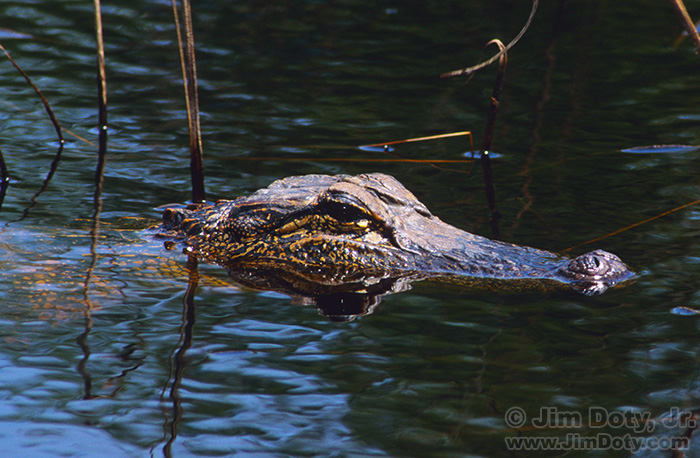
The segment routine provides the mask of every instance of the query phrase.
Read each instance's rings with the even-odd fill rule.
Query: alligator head
[[[502,280],[539,281],[543,284],[566,284],[586,294],[597,294],[616,284],[629,279],[634,275],[616,255],[598,250],[570,259],[545,251],[492,240],[463,231],[438,219],[400,183],[392,176],[377,173],[354,176],[342,175],[314,175],[291,177],[279,180],[249,196],[186,209],[165,209],[162,229],[182,239],[187,253],[235,270],[246,268],[292,273],[295,277],[326,285],[354,283],[367,285],[391,277],[444,277],[455,281]]]

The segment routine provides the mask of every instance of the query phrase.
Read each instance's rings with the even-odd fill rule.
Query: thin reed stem
[[[491,214],[490,221],[494,236],[500,238],[500,231],[498,227],[498,221],[500,218],[500,214],[497,209],[495,198],[495,193],[491,168],[489,151],[491,147],[495,125],[495,121],[500,101],[500,95],[507,62],[507,53],[505,53],[505,47],[500,40],[494,39],[488,44],[495,44],[501,49],[500,56],[499,70],[496,78],[489,108],[481,152],[481,160],[484,178],[486,195]]]
[[[98,119],[99,137],[98,164],[95,177],[96,183],[101,182],[104,171],[106,159],[107,137],[108,130],[107,115],[107,90],[105,60],[102,21],[100,0],[94,0],[95,18],[95,29],[96,35],[98,78],[97,77],[98,93]]]
[[[206,200],[203,167],[203,152],[198,95],[197,76],[194,39],[191,8],[189,0],[182,0],[185,38],[183,47],[182,36],[176,0],[171,0],[176,28],[181,63],[190,138],[190,166],[192,190],[192,201],[197,202],[202,202]]]
[[[0,148],[0,210],[3,204],[7,189],[9,186],[9,175],[8,170],[5,163],[3,154]]]

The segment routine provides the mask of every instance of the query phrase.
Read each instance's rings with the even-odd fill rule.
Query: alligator
[[[267,282],[270,289],[281,288],[281,284],[299,289],[302,282],[308,295],[308,284],[315,285],[311,293],[333,294],[335,286],[352,284],[357,292],[391,279],[415,280],[431,278],[491,288],[522,289],[549,289],[564,286],[587,295],[600,294],[610,287],[631,280],[636,275],[615,255],[599,249],[571,259],[551,252],[490,239],[461,230],[439,219],[394,177],[378,172],[358,175],[316,175],[294,176],[278,180],[248,196],[207,204],[165,209],[159,234],[183,243],[185,254],[226,267],[234,277],[255,284]]]

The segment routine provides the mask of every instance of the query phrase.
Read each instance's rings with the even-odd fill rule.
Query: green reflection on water
[[[30,200],[41,185],[57,147],[54,133],[35,97],[8,62],[0,66],[3,94],[0,106],[0,145],[14,180],[2,208],[0,236],[0,435],[6,452],[50,457],[84,443],[92,456],[161,455],[172,434],[167,425],[179,418],[171,456],[254,455],[500,456],[505,453],[503,438],[514,434],[503,418],[509,407],[520,406],[532,418],[543,405],[585,414],[592,405],[610,410],[632,408],[659,416],[675,407],[697,409],[697,321],[669,313],[675,306],[698,307],[697,209],[691,207],[595,244],[619,255],[643,276],[632,286],[594,298],[574,296],[493,296],[418,284],[412,290],[384,297],[372,314],[349,323],[331,323],[312,307],[282,295],[242,290],[229,282],[221,268],[201,266],[203,277],[195,299],[196,319],[178,394],[179,414],[169,394],[173,356],[181,336],[186,260],[140,231],[160,218],[156,206],[189,199],[186,121],[169,5],[128,1],[104,9],[111,129],[100,235],[90,285],[90,309],[85,299],[85,281],[93,259],[90,234],[96,146],[70,135],[55,177],[34,205]],[[438,80],[439,73],[472,64],[488,39],[513,37],[529,12],[529,2],[278,3],[208,1],[195,6],[208,191],[212,198],[237,196],[268,185],[274,179],[293,174],[383,172],[395,175],[444,221],[488,237],[488,216],[478,167],[466,174],[418,164],[324,162],[325,158],[359,158],[358,145],[469,129],[479,140],[494,75],[485,70],[468,83]],[[505,240],[557,252],[698,199],[697,153],[631,154],[620,151],[644,145],[698,145],[698,62],[690,47],[670,48],[680,29],[670,8],[660,2],[542,4],[530,31],[511,54],[496,131],[494,172]],[[5,2],[0,8],[12,33],[2,43],[42,88],[64,127],[94,143],[96,114],[91,3],[75,1]],[[397,147],[396,152],[410,158],[461,159],[468,146],[459,138]],[[236,161],[236,157],[308,157],[307,161]],[[564,436],[569,430],[539,430],[540,435]],[[93,399],[85,400],[87,381]]]

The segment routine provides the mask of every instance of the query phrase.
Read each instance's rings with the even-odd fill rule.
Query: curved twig
[[[64,138],[62,134],[61,127],[50,106],[48,100],[44,96],[41,91],[32,81],[28,75],[17,63],[11,56],[7,50],[0,44],[0,48],[8,59],[24,78],[27,83],[31,86],[40,98],[44,106],[46,111],[49,116],[59,138],[61,145],[65,142]]]
[[[497,61],[515,45],[522,37],[529,27],[533,19],[538,6],[539,0],[533,0],[532,8],[528,19],[523,27],[516,37],[496,55],[486,61],[465,69],[457,70],[441,74],[440,78],[447,78],[466,75],[473,73]]]
[[[47,188],[48,184],[55,172],[59,163],[65,142],[62,132],[62,128],[53,111],[48,101],[44,96],[40,89],[36,86],[28,75],[12,57],[6,49],[0,43],[0,49],[16,69],[24,78],[27,83],[31,86],[40,98],[59,138],[59,147],[46,178],[41,188],[32,198],[32,202],[36,203],[36,198]],[[7,189],[9,185],[9,179],[7,169],[0,153],[0,173],[2,182],[0,184],[0,206],[1,206]],[[22,218],[24,218],[33,205],[26,209]]]
[[[671,4],[675,10],[686,30],[689,36],[692,40],[695,46],[696,50],[696,54],[700,54],[700,36],[696,28],[689,15],[685,6],[681,0],[670,0]]]

